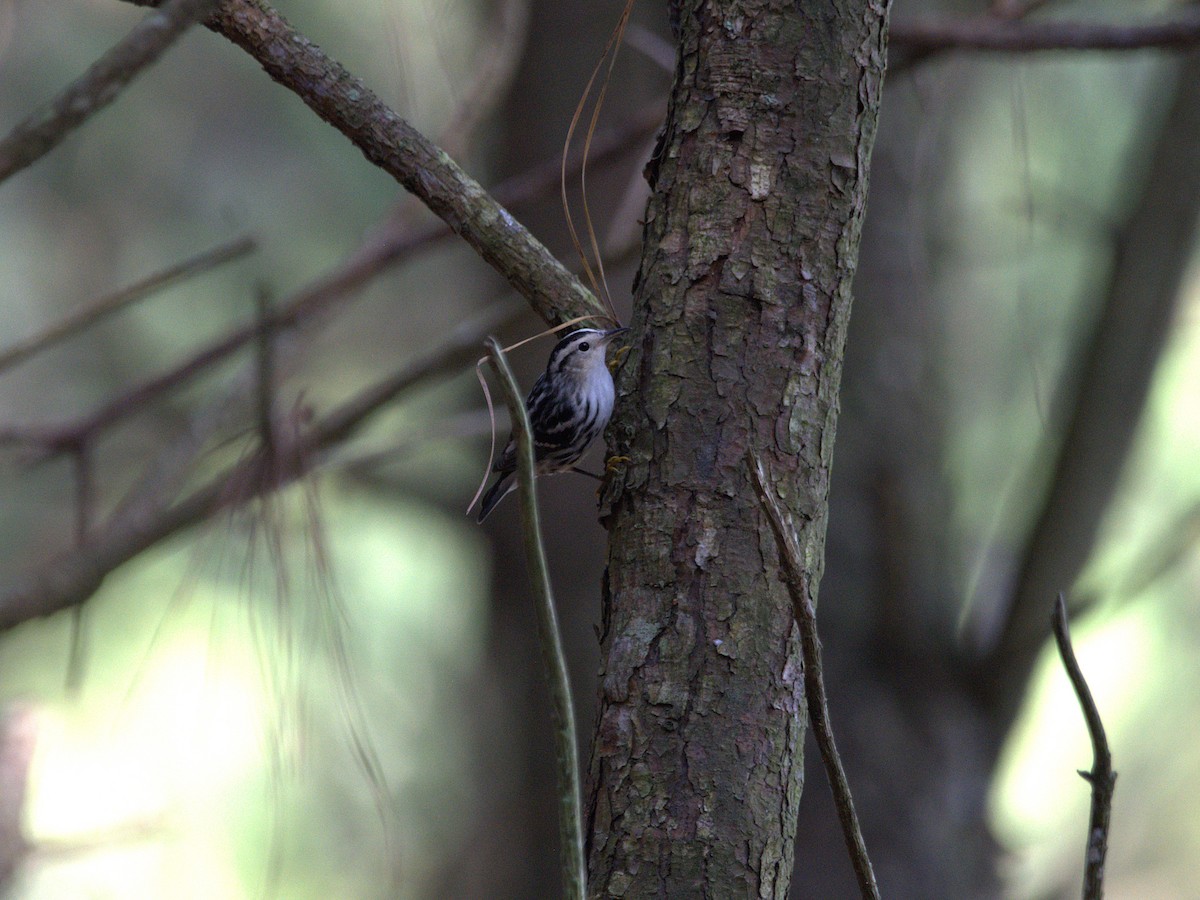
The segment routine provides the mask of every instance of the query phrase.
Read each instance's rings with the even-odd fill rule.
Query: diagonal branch
[[[19,364],[61,341],[80,333],[106,318],[180,280],[189,278],[250,253],[255,249],[255,241],[249,237],[243,237],[211,249],[157,272],[134,284],[106,296],[78,311],[33,337],[11,345],[0,353],[0,372]]]
[[[274,80],[295,93],[309,108],[353,142],[370,162],[385,170],[443,220],[524,297],[543,320],[555,325],[585,315],[608,319],[603,306],[539,241],[455,162],[445,152],[382,102],[366,85],[304,37],[263,0],[225,0],[204,24],[250,54]],[[147,0],[133,0],[144,6]]]
[[[0,182],[28,166],[58,145],[71,131],[112,102],[126,85],[143,69],[158,59],[191,25],[207,16],[218,5],[218,0],[167,0],[161,8],[149,14],[124,38],[91,66],[88,71],[47,104],[13,129],[0,143]]]

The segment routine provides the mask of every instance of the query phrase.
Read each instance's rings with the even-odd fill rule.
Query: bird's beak
[[[629,331],[629,327],[621,327],[609,330],[603,333],[604,340],[608,341],[619,335]]]

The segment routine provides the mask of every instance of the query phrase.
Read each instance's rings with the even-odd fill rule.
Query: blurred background
[[[1198,897],[1200,746],[1200,288],[1190,257],[1195,223],[1200,61],[1184,53],[915,54],[896,43],[886,85],[844,379],[821,615],[833,719],[885,897],[1060,897],[1078,894],[1089,791],[1074,770],[1091,766],[1084,723],[1046,639],[1053,591],[1072,587],[1077,651],[1107,724],[1119,777],[1107,876],[1110,897]],[[314,475],[266,500],[236,504],[122,565],[87,604],[74,654],[70,613],[29,622],[0,636],[0,850],[17,864],[11,897],[552,897],[558,895],[551,730],[513,504],[479,527],[463,514],[486,464],[488,421],[473,373],[463,370],[409,393],[320,460]],[[241,51],[197,28],[106,111],[0,190],[0,352],[130,284],[245,235],[256,249],[178,282],[0,375],[0,593],[100,529],[152,486],[168,499],[200,485],[257,447],[254,346],[88,432],[82,524],[78,454],[47,451],[46,432],[72,428],[254,318],[260,295],[282,305],[383,237],[421,233],[431,219]],[[490,186],[523,174],[512,208],[565,262],[574,262],[553,175],[574,107],[621,9],[616,0],[287,0],[280,12]],[[446,241],[409,252],[275,341],[272,417],[283,434],[401,368],[487,308],[521,305],[471,251]],[[672,60],[664,4],[642,0],[612,77],[588,197],[620,312],[626,316],[646,189],[640,177],[670,85]],[[80,73],[143,15],[116,0],[0,3],[0,128],[6,131]],[[543,481],[546,536],[586,747],[591,738],[604,533],[593,519],[594,484],[562,477]],[[809,756],[793,897],[852,897],[854,885],[815,755]],[[1165,2],[1041,2],[1031,16],[1122,22],[1181,8]],[[987,3],[896,0],[892,21],[989,14]],[[529,385],[552,343],[546,338],[513,355]],[[530,337],[542,327],[530,313],[508,320],[503,338]],[[14,821],[28,847],[13,854]]]

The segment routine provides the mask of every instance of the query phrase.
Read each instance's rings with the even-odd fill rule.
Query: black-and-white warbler
[[[580,329],[567,334],[551,351],[545,372],[538,378],[527,398],[526,404],[533,433],[537,474],[548,474],[570,471],[590,444],[604,429],[611,415],[615,397],[613,380],[606,363],[606,350],[611,340],[628,329],[618,328],[613,330]],[[512,435],[492,470],[500,474],[482,499],[477,519],[481,523],[504,496],[516,488],[516,448]]]

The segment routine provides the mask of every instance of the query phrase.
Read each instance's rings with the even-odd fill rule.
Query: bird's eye
[[[579,348],[580,352],[585,352],[590,349],[590,345],[587,341],[580,343]]]

